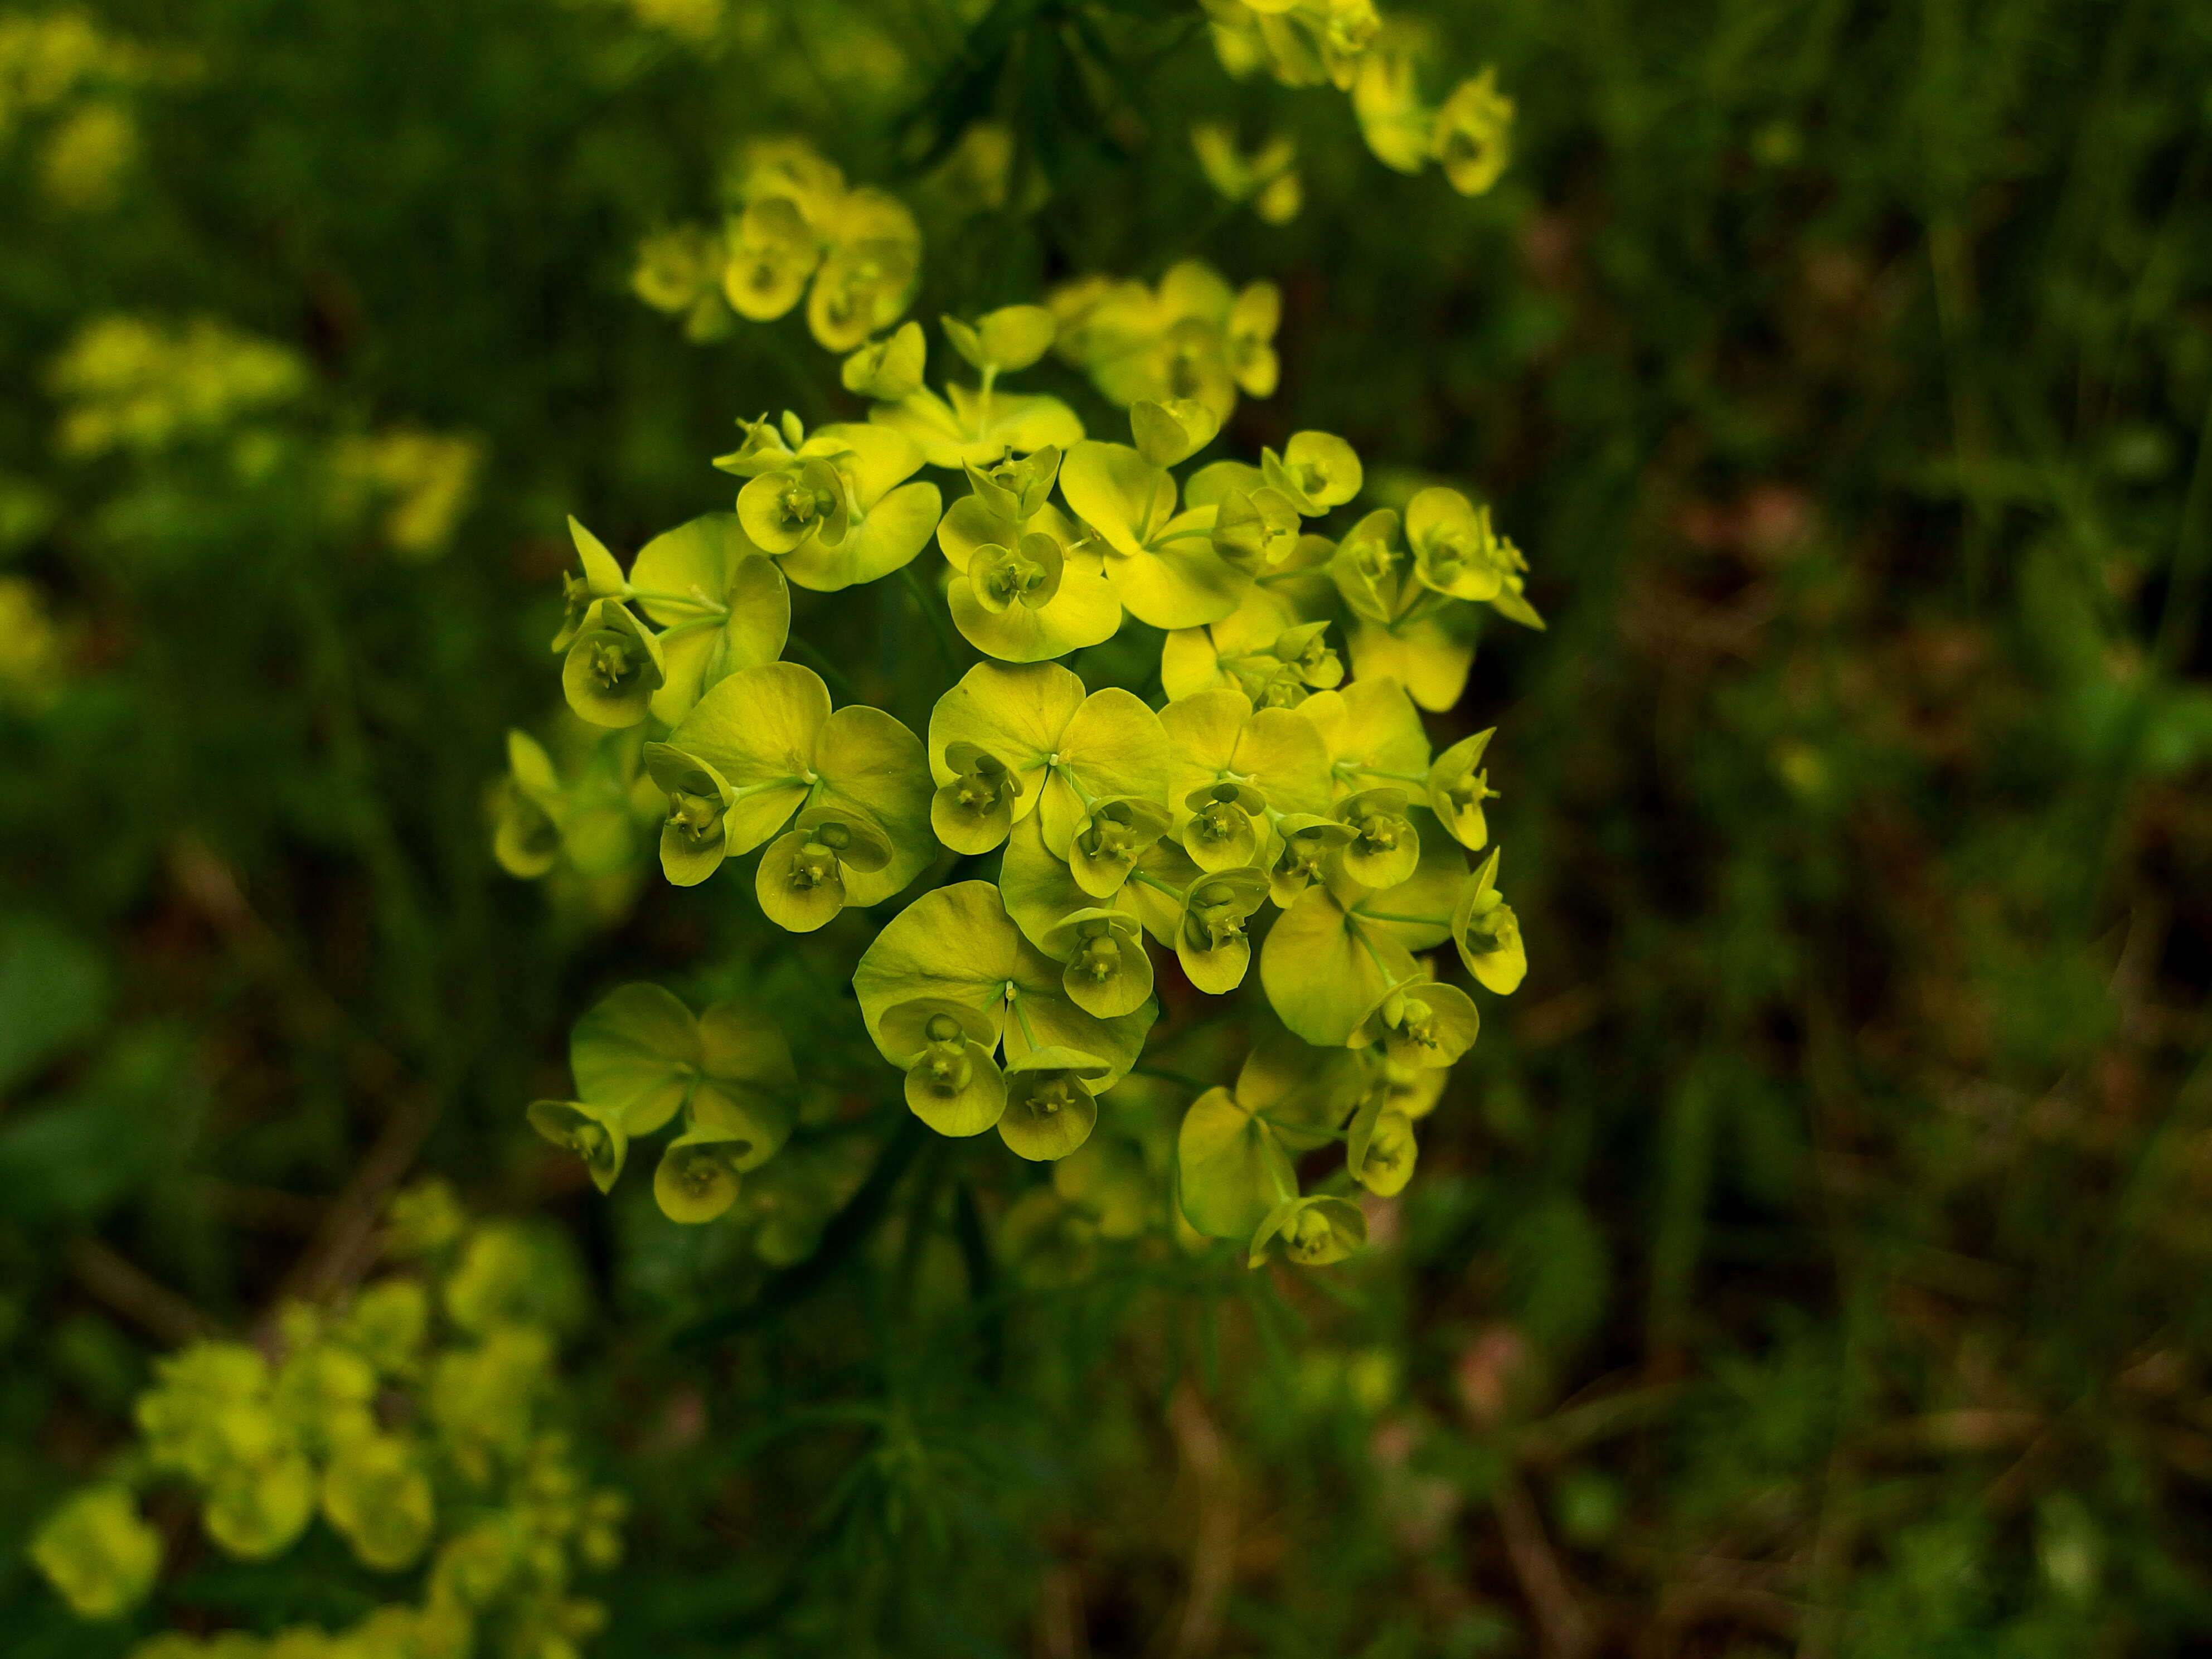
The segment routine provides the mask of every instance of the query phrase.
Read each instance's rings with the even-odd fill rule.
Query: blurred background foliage
[[[378,1207],[414,1171],[442,1172],[479,1208],[559,1221],[596,1310],[569,1350],[582,1456],[638,1503],[600,1653],[2073,1656],[2197,1652],[2212,1642],[2212,652],[2202,624],[2212,544],[2212,11],[2177,0],[1707,0],[1436,5],[1425,21],[1446,62],[1494,64],[1521,110],[1513,170],[1477,201],[1377,165],[1341,97],[1224,77],[1194,9],[1165,0],[389,0],[379,5],[121,0],[1,16],[0,632],[0,1626],[21,1655],[119,1655],[133,1631],[76,1624],[24,1560],[30,1525],[119,1443],[153,1354],[357,1279]],[[939,1146],[855,1201],[808,1265],[773,1276],[745,1231],[676,1230],[635,1185],[608,1206],[523,1125],[522,1103],[560,1089],[567,1024],[610,985],[644,974],[778,1011],[806,1068],[809,1011],[843,973],[746,923],[748,905],[660,887],[554,906],[492,865],[483,799],[507,726],[543,722],[567,511],[627,547],[728,495],[705,463],[742,415],[852,411],[797,317],[696,345],[629,292],[639,240],[708,210],[738,140],[783,131],[915,203],[930,237],[919,316],[985,308],[1091,270],[1151,277],[1182,256],[1283,285],[1283,392],[1237,412],[1243,448],[1319,425],[1390,464],[1474,483],[1530,556],[1549,635],[1489,639],[1445,738],[1488,722],[1532,976],[1453,1079],[1413,1187],[1360,1261],[1292,1282],[1133,1252],[1068,1289],[1010,1278],[990,1243],[1012,1173]],[[1295,139],[1304,210],[1274,223],[1212,189],[1188,137],[1199,121]],[[329,1587],[199,1565],[164,1583],[161,1616],[191,1628],[273,1628]],[[899,702],[904,613],[834,597],[801,607],[793,632]],[[976,120],[1002,123],[1014,185],[975,169]]]

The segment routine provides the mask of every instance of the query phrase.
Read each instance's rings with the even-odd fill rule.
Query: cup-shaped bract
[[[1036,362],[1052,348],[1057,331],[1057,319],[1046,307],[1024,304],[1006,307],[988,313],[972,325],[948,315],[941,319],[946,335],[961,356],[973,367],[988,374],[1016,372]]]
[[[1136,918],[1121,911],[1093,908],[1077,910],[1066,916],[1042,942],[1048,951],[1066,957],[1061,983],[1070,1000],[1099,1018],[1113,1018],[1135,1012],[1152,997],[1154,971]]]
[[[1454,837],[1470,850],[1480,851],[1488,842],[1487,825],[1482,803],[1496,795],[1487,786],[1486,774],[1479,769],[1495,728],[1487,729],[1451,745],[1431,763],[1425,783],[1426,801],[1437,819]]]
[[[736,423],[744,435],[738,449],[713,459],[711,465],[720,470],[748,479],[791,465],[805,437],[803,424],[793,411],[784,410],[780,421],[770,421],[765,414],[750,421],[739,417]]]
[[[1365,514],[1341,538],[1329,560],[1328,573],[1340,597],[1357,619],[1386,625],[1407,614],[1425,592],[1413,573],[1411,556],[1399,544],[1401,520],[1395,510],[1384,508]]]
[[[617,988],[582,1016],[571,1031],[570,1060],[580,1100],[616,1115],[626,1135],[650,1134],[672,1120],[690,1096],[704,1055],[699,1023],[680,1000],[659,985],[636,981]]]
[[[603,1193],[611,1190],[626,1158],[628,1139],[620,1109],[574,1102],[541,1100],[528,1107],[527,1120],[544,1139],[560,1148],[574,1152],[582,1161],[594,1184]]]
[[[700,1224],[716,1219],[735,1203],[742,1183],[741,1163],[751,1149],[745,1136],[733,1130],[702,1126],[677,1137],[668,1144],[654,1172],[653,1188],[656,1201],[665,1215],[680,1224]]]
[[[1106,550],[1105,569],[1123,605],[1141,621],[1164,629],[1182,629],[1211,623],[1233,613],[1253,577],[1225,562],[1212,546],[1212,528],[1218,510],[1207,507],[1177,514],[1176,482],[1170,474],[1128,446],[1086,441],[1070,448],[1060,472],[1060,489],[1070,509],[1102,538]]]
[[[895,403],[913,394],[922,385],[927,354],[926,337],[919,322],[909,320],[890,333],[860,347],[843,361],[840,378],[846,389],[866,398]]]
[[[910,883],[936,851],[929,829],[932,790],[927,763],[917,738],[895,719],[876,708],[855,704],[831,711],[829,692],[819,676],[799,664],[775,663],[735,672],[708,690],[669,737],[670,744],[708,763],[732,785],[738,797],[726,815],[730,853],[748,851],[779,832],[802,807],[830,807],[875,829],[889,842],[892,856],[881,868],[866,872],[848,864],[842,871],[846,904],[877,903]]]
[[[879,871],[890,863],[892,850],[887,836],[864,817],[834,806],[817,806],[801,812],[793,829],[773,843],[763,855],[757,876],[757,890],[763,912],[778,925],[793,932],[811,932],[832,920],[848,901],[847,870],[864,874]]]
[[[1360,1048],[1380,1043],[1391,1060],[1402,1066],[1433,1069],[1450,1066],[1474,1044],[1480,1030],[1480,1013],[1471,999],[1455,987],[1425,979],[1395,984],[1366,1011],[1346,1040],[1349,1047]]]
[[[974,856],[992,851],[1007,837],[1022,790],[1022,779],[995,755],[975,743],[961,740],[947,744],[943,764],[952,775],[933,795],[930,814],[932,828],[941,842],[956,853]]]
[[[653,538],[640,551],[631,573],[634,599],[647,618],[659,625],[665,682],[651,701],[653,717],[672,726],[680,721],[704,691],[732,672],[777,660],[787,641],[790,616],[789,589],[780,565],[746,535],[735,513],[717,513],[701,516]]]
[[[765,322],[787,313],[798,301],[820,258],[819,236],[793,202],[781,196],[757,199],[728,222],[726,230],[726,258],[723,276],[724,295],[732,310],[748,319]]]
[[[1259,870],[1248,867],[1202,874],[1185,891],[1182,916],[1176,936],[1176,951],[1186,975],[1199,989],[1214,994],[1224,994],[1242,982],[1250,961],[1250,945],[1245,922],[1266,898],[1268,889],[1267,875]]]
[[[831,250],[816,273],[808,299],[807,317],[811,331],[820,345],[835,353],[857,349],[870,335],[895,323],[911,297],[919,276],[919,238],[910,242],[902,237],[879,236],[847,242]]]
[[[1113,796],[1094,800],[1079,822],[1066,848],[1066,860],[1073,878],[1083,891],[1097,898],[1109,898],[1121,890],[1143,854],[1169,830],[1173,817],[1164,804],[1130,796]]]
[[[814,537],[834,547],[844,538],[851,522],[851,507],[842,477],[823,456],[798,457],[789,465],[750,477],[737,498],[737,517],[746,535],[769,556],[788,554]]]
[[[1311,690],[1332,690],[1342,683],[1345,671],[1340,656],[1328,643],[1326,621],[1304,623],[1285,630],[1274,640],[1269,652],[1304,686]]]
[[[1412,1177],[1418,1156],[1418,1145],[1410,1116],[1390,1104],[1390,1091],[1378,1087],[1370,1092],[1352,1121],[1346,1139],[1346,1169],[1352,1178],[1376,1196],[1388,1197],[1402,1191]]]
[[[350,1545],[357,1559],[374,1571],[398,1571],[415,1563],[434,1534],[436,1510],[432,1486],[416,1450],[396,1436],[374,1432],[340,1447],[323,1472],[320,1497],[323,1514]]]
[[[1061,1158],[1084,1144],[1097,1123],[1097,1109],[1091,1088],[1115,1069],[1096,1054],[1064,1046],[1042,1046],[1012,1060],[1006,1068],[1005,1109],[996,1126],[1004,1142],[1018,1156],[1037,1163]]]
[[[1060,591],[1066,562],[1060,543],[1051,535],[1033,532],[1023,535],[1016,546],[988,545],[976,549],[970,556],[965,573],[977,605],[995,617],[1017,603],[1035,611],[1048,605]]]
[[[1081,441],[1085,431],[1079,417],[1061,400],[1045,395],[1013,392],[1000,387],[981,388],[949,383],[943,396],[924,386],[896,404],[878,404],[870,410],[870,422],[902,434],[917,447],[928,465],[950,470],[996,465],[1010,454],[1026,455],[1049,448],[1060,450]]]
[[[1492,527],[1488,507],[1475,507],[1460,491],[1440,487],[1422,489],[1406,506],[1405,532],[1419,581],[1433,591],[1470,601],[1486,601],[1498,597],[1510,567]]]
[[[571,708],[584,720],[599,726],[618,728],[634,726],[646,718],[653,696],[665,682],[665,663],[658,640],[620,600],[603,598],[591,602],[568,647],[562,669],[562,688]]]
[[[1178,817],[1185,821],[1203,810],[1196,797],[1217,785],[1233,785],[1247,811],[1257,818],[1270,813],[1326,813],[1332,799],[1328,754],[1315,726],[1296,711],[1275,708],[1256,710],[1240,690],[1212,688],[1174,701],[1161,714],[1170,744],[1170,799],[1181,804]]]
[[[1352,446],[1336,435],[1314,430],[1294,433],[1279,456],[1271,448],[1262,450],[1261,471],[1268,486],[1281,494],[1303,517],[1314,518],[1357,497],[1364,483],[1364,468]]]
[[[1306,887],[1269,930],[1261,958],[1261,981],[1271,1004],[1290,1030],[1310,1043],[1323,1046],[1342,1045],[1391,983],[1413,977],[1417,969],[1409,949],[1383,927],[1352,914],[1346,899],[1328,883],[1317,881]]]
[[[1185,1218],[1200,1234],[1214,1238],[1247,1239],[1285,1196],[1297,1194],[1297,1179],[1289,1157],[1272,1127],[1224,1087],[1203,1093],[1187,1111],[1177,1136],[1178,1202]]]
[[[923,997],[894,1006],[884,1012],[880,1023],[881,1041],[888,1052],[915,1056],[906,1068],[904,1096],[910,1110],[935,1132],[953,1138],[981,1133],[996,1123],[1005,1107],[1006,1086],[993,1054],[998,1038],[996,1026],[981,1010],[940,998]]]
[[[1249,783],[1224,781],[1200,786],[1184,798],[1183,805],[1190,814],[1182,825],[1180,837],[1186,850],[1201,871],[1214,872],[1255,865],[1265,844],[1267,798]]]
[[[1408,796],[1402,788],[1382,787],[1365,789],[1346,797],[1331,809],[1330,816],[1354,831],[1340,854],[1344,872],[1354,881],[1375,889],[1391,888],[1411,878],[1419,862],[1421,846],[1419,834],[1408,815]]]
[[[508,873],[527,880],[546,874],[558,861],[563,842],[558,814],[564,805],[564,793],[551,761],[541,745],[523,732],[512,729],[507,735],[509,774],[499,781],[493,801],[495,858]]]
[[[1157,1009],[1150,1003],[1128,1015],[1105,1020],[1090,1014],[1065,996],[1062,964],[1030,943],[1014,924],[995,885],[975,881],[954,884],[926,894],[894,917],[864,952],[852,980],[869,1033],[887,1059],[903,1071],[915,1058],[911,1048],[898,1047],[885,1032],[888,1011],[917,998],[939,998],[977,1011],[1002,1038],[1010,1060],[1038,1048],[1066,1047],[1102,1058],[1113,1067],[1101,1086],[1111,1086],[1134,1064]],[[1018,1021],[1008,1012],[1017,997],[1025,1018]]]
[[[1275,823],[1278,851],[1268,870],[1271,899],[1279,908],[1287,909],[1327,864],[1330,857],[1350,843],[1356,834],[1348,824],[1310,813],[1286,814]]]
[[[1419,713],[1401,683],[1388,678],[1363,677],[1337,691],[1316,691],[1297,710],[1321,735],[1338,798],[1364,788],[1363,774],[1425,775],[1431,750]]]
[[[993,516],[1018,526],[1047,507],[1064,453],[1056,445],[1046,445],[1019,459],[1010,454],[981,466],[971,460],[963,464],[974,496],[983,511]]]
[[[72,1495],[36,1529],[28,1549],[33,1563],[79,1617],[94,1620],[114,1618],[143,1599],[153,1585],[163,1555],[161,1534],[141,1516],[131,1492],[119,1485],[88,1486]]]
[[[1213,407],[1191,398],[1176,398],[1165,401],[1142,399],[1130,406],[1130,421],[1133,446],[1147,462],[1161,466],[1174,466],[1205,447],[1220,432],[1221,418]]]
[[[664,874],[672,885],[697,885],[715,872],[729,853],[730,811],[737,800],[735,790],[710,764],[671,744],[650,742],[644,746],[643,761],[652,780],[668,797],[668,811],[659,836],[659,856]]]
[[[958,1037],[931,1044],[907,1069],[902,1092],[909,1109],[933,1131],[948,1137],[963,1138],[980,1133],[998,1123],[1006,1103],[1006,1085],[991,1051],[980,1043]]]
[[[1368,1232],[1365,1215],[1356,1204],[1341,1198],[1316,1194],[1286,1200],[1270,1212],[1253,1235],[1248,1255],[1249,1265],[1255,1267],[1273,1256],[1304,1267],[1328,1265],[1345,1259],[1365,1246]]]
[[[1495,879],[1502,848],[1497,848],[1467,882],[1451,919],[1451,933],[1468,972],[1487,988],[1500,994],[1509,994],[1518,988],[1527,971],[1526,952],[1516,915],[1497,891]]]
[[[1281,492],[1262,485],[1256,489],[1233,489],[1221,499],[1211,532],[1211,544],[1218,556],[1236,570],[1255,574],[1273,569],[1290,559],[1302,535],[1298,512]]]

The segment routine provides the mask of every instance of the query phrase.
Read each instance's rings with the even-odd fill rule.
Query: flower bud
[[[785,197],[766,196],[754,201],[726,227],[727,258],[723,277],[724,294],[733,311],[752,321],[768,321],[784,315],[796,304],[819,258],[819,239],[795,204]]]
[[[1297,626],[1280,634],[1270,648],[1270,653],[1294,671],[1306,686],[1318,690],[1334,689],[1342,683],[1344,672],[1340,658],[1326,642],[1327,622],[1314,622]]]
[[[1386,1086],[1372,1089],[1353,1120],[1347,1139],[1347,1171],[1356,1182],[1378,1196],[1392,1196],[1403,1189],[1412,1177],[1419,1152],[1411,1118],[1389,1104],[1390,1095]]]

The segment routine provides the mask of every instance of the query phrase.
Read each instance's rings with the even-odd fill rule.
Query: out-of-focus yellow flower
[[[64,404],[58,445],[68,456],[91,457],[122,449],[150,453],[192,438],[216,434],[244,417],[290,401],[306,390],[309,374],[302,358],[288,349],[203,317],[179,325],[128,316],[109,316],[89,322],[52,368],[51,386]]]
[[[27,578],[0,576],[0,706],[36,711],[52,702],[64,672],[69,643],[64,631],[53,619],[42,591]]]
[[[1437,113],[1431,148],[1455,189],[1465,196],[1479,195],[1492,188],[1509,161],[1515,102],[1497,90],[1494,69],[1486,68],[1480,75],[1460,83]]]
[[[1296,141],[1282,134],[1268,140],[1249,157],[1239,149],[1231,129],[1225,123],[1206,122],[1194,125],[1191,135],[1194,151],[1206,178],[1217,191],[1231,202],[1250,202],[1256,216],[1269,224],[1283,224],[1296,217],[1303,204],[1302,179],[1296,167]]]
[[[112,99],[98,99],[83,103],[57,123],[46,139],[40,161],[40,185],[48,200],[70,211],[94,212],[112,207],[119,198],[122,183],[137,157],[138,137],[136,123],[128,109]]]
[[[485,447],[477,436],[403,429],[341,441],[333,457],[334,489],[341,511],[354,512],[370,498],[389,503],[380,526],[387,542],[404,557],[425,560],[442,551],[470,504]]]

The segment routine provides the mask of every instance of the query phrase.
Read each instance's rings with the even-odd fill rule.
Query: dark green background
[[[2201,624],[2212,544],[2212,9],[2182,0],[1595,0],[1436,4],[1443,58],[1497,66],[1522,112],[1513,171],[1480,201],[1378,166],[1338,94],[1229,82],[1178,4],[1000,3],[971,40],[975,7],[745,0],[745,45],[706,54],[606,3],[138,0],[99,14],[121,35],[191,51],[196,76],[135,96],[144,158],[114,211],[62,214],[37,192],[35,121],[0,143],[0,560],[49,591],[79,641],[58,696],[0,716],[0,1627],[25,1655],[118,1653],[126,1632],[76,1626],[21,1559],[28,1526],[118,1442],[149,1358],[198,1325],[243,1328],[286,1282],[379,1136],[435,1112],[420,1159],[483,1207],[557,1220],[595,1277],[600,1312],[573,1356],[592,1461],[641,1501],[602,1655],[759,1653],[1911,1655],[2185,1655],[2212,1645],[2212,654]],[[481,799],[506,727],[548,717],[564,512],[625,548],[729,496],[706,462],[741,415],[852,412],[797,317],[699,349],[627,293],[630,250],[653,223],[702,214],[737,138],[799,130],[861,179],[908,191],[931,133],[988,109],[1008,118],[1055,186],[1037,216],[933,222],[920,315],[986,307],[1091,270],[1151,276],[1188,254],[1284,288],[1283,392],[1233,423],[1243,447],[1322,426],[1370,459],[1467,480],[1528,553],[1548,635],[1493,629],[1445,736],[1495,720],[1496,826],[1533,968],[1431,1121],[1400,1239],[1321,1286],[1197,1269],[1113,1268],[1084,1291],[970,1304],[924,1291],[989,1159],[922,1167],[902,1214],[939,1243],[856,1254],[805,1299],[711,1351],[670,1349],[667,1330],[755,1282],[657,1220],[635,1180],[605,1203],[526,1134],[521,1104],[560,1089],[567,1023],[623,977],[805,1001],[740,890],[647,889],[623,926],[579,930],[490,863]],[[454,549],[420,567],[330,530],[297,463],[244,484],[219,444],[82,464],[58,458],[46,368],[88,317],[214,315],[307,353],[319,377],[285,442],[404,421],[482,434],[490,459]],[[1280,229],[1222,209],[1182,138],[1209,115],[1299,136],[1308,207]],[[794,629],[919,723],[896,586],[800,604]],[[280,1569],[172,1582],[174,1603],[258,1626],[327,1605]],[[908,70],[855,77],[851,18],[881,30]]]

